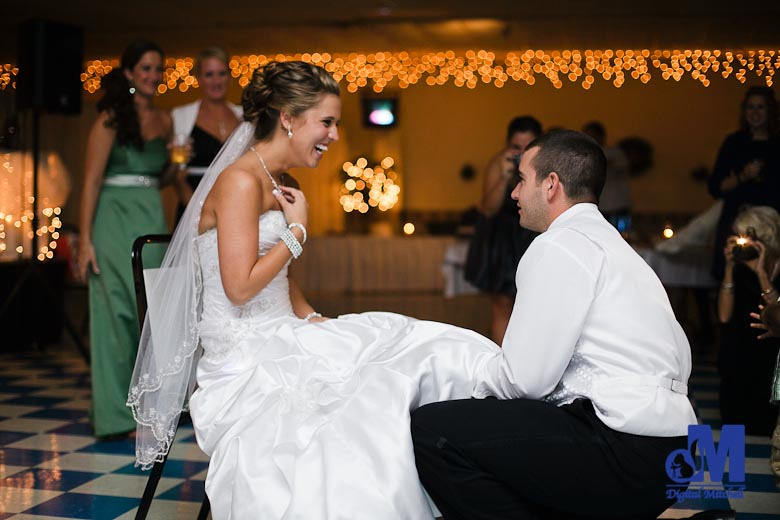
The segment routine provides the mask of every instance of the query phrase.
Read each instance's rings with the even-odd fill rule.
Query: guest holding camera
[[[538,233],[528,230],[517,225],[517,204],[510,196],[518,181],[518,166],[520,158],[527,145],[542,134],[542,125],[533,116],[518,116],[508,124],[505,147],[492,157],[485,169],[479,219],[470,245],[465,267],[465,278],[476,287],[491,296],[492,319],[490,338],[501,345],[512,311],[516,293],[515,276],[519,260]]]
[[[780,342],[776,337],[761,342],[752,328],[750,314],[759,306],[776,302],[778,298],[778,272],[780,268],[780,216],[775,209],[763,205],[746,209],[736,217],[733,228],[736,235],[728,237],[724,251],[725,269],[723,282],[718,297],[718,316],[723,326],[719,365],[721,378],[720,395],[720,406],[723,423],[745,425],[747,434],[771,436],[777,416],[777,407],[769,403],[770,393]]]

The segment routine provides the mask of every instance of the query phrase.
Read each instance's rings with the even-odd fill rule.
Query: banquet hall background
[[[483,169],[504,141],[506,125],[515,115],[532,114],[546,128],[578,128],[596,119],[605,125],[610,146],[625,138],[638,138],[652,146],[652,163],[630,179],[633,231],[625,234],[665,276],[671,299],[690,336],[701,367],[697,373],[703,397],[718,389],[712,365],[717,349],[714,321],[712,295],[702,308],[701,295],[717,283],[709,278],[709,252],[677,265],[654,253],[652,246],[715,203],[705,183],[724,137],[738,128],[740,102],[750,85],[768,86],[780,93],[772,78],[780,67],[780,3],[762,0],[744,4],[705,1],[607,2],[468,0],[416,2],[398,0],[344,1],[326,5],[310,0],[270,5],[254,2],[217,3],[203,0],[161,3],[151,0],[112,4],[79,0],[58,3],[6,0],[0,10],[0,124],[17,121],[23,148],[30,147],[31,117],[15,110],[19,23],[35,16],[84,28],[84,71],[81,112],[75,115],[41,114],[41,149],[55,154],[70,182],[56,216],[44,216],[63,240],[77,228],[87,137],[101,94],[97,81],[131,40],[142,37],[158,42],[166,54],[166,85],[154,105],[168,109],[199,99],[199,89],[187,79],[195,54],[209,45],[222,45],[232,58],[229,101],[240,102],[242,83],[253,67],[270,59],[304,59],[330,65],[343,74],[340,140],[329,148],[316,170],[292,171],[310,201],[309,242],[293,271],[317,308],[330,315],[380,309],[454,323],[488,334],[490,322],[489,301],[462,282],[463,253],[482,189]],[[72,353],[75,339],[58,328],[71,321],[81,342],[87,335],[85,287],[72,280],[59,280],[56,306],[35,310],[40,293],[13,305],[12,311],[25,329],[56,322],[55,340],[39,347]],[[388,210],[346,211],[342,201],[348,166],[365,157],[370,167],[390,156],[400,191],[398,202]],[[364,100],[391,99],[397,103],[396,124],[387,128],[365,126]],[[19,276],[9,267],[31,254],[11,246],[12,218],[0,235],[10,246],[0,249],[0,274]],[[0,353],[31,352],[30,333],[13,331]],[[177,201],[172,187],[162,191],[169,226],[173,227]],[[594,70],[576,72],[571,56],[594,61]],[[53,262],[68,260],[66,250],[49,247]],[[370,75],[382,66],[388,74],[379,85]],[[780,505],[777,492],[761,489],[773,495],[760,504]],[[685,512],[710,508],[712,504],[687,504]],[[176,499],[197,502],[203,495],[184,495]],[[10,358],[0,358],[0,366],[16,368]],[[5,165],[14,151],[0,148]],[[415,82],[401,81],[403,74],[418,74]],[[456,68],[475,80],[460,82]]]
[[[704,185],[691,178],[692,169],[711,168],[723,137],[736,128],[740,99],[750,84],[767,84],[768,73],[758,77],[758,60],[753,71],[735,61],[728,79],[723,68],[709,71],[707,87],[688,70],[679,78],[664,79],[649,57],[648,83],[627,75],[619,88],[596,72],[593,86],[583,89],[584,75],[571,82],[563,72],[559,89],[541,73],[535,73],[534,84],[508,79],[501,87],[478,80],[475,88],[454,86],[454,78],[431,87],[423,80],[401,89],[395,77],[380,94],[373,91],[371,81],[354,93],[343,88],[343,117],[340,142],[333,146],[316,171],[297,175],[313,200],[312,231],[316,234],[345,231],[345,216],[332,187],[342,178],[342,163],[364,156],[378,160],[388,155],[394,158],[402,189],[395,212],[458,212],[477,203],[483,167],[502,142],[506,123],[516,114],[532,114],[546,127],[580,128],[587,120],[601,120],[606,126],[610,143],[631,135],[644,138],[654,147],[654,165],[646,174],[632,180],[631,189],[636,213],[697,213],[712,203]],[[323,12],[312,2],[296,2],[296,9],[239,3],[205,12],[212,3],[203,1],[162,5],[149,1],[136,2],[133,9],[81,1],[39,7],[35,2],[5,2],[6,15],[0,20],[3,42],[0,52],[1,63],[14,65],[18,23],[34,15],[85,26],[85,60],[115,60],[125,44],[138,36],[158,41],[171,61],[194,56],[205,45],[220,44],[236,57],[330,53],[335,56],[407,52],[422,54],[450,51],[465,60],[467,50],[493,52],[495,65],[503,65],[507,52],[585,50],[709,50],[735,53],[777,49],[778,7],[771,2],[752,2],[750,13],[735,5],[702,2],[598,3],[564,2],[552,9],[541,2],[427,2],[421,4],[402,2],[338,2]],[[71,176],[73,189],[63,209],[63,223],[76,223],[86,132],[94,118],[99,93],[85,92],[80,116],[46,115],[42,120],[42,149],[58,151]],[[398,125],[387,130],[363,127],[360,100],[371,95],[398,99]],[[158,97],[157,106],[169,108],[197,99],[198,90],[173,88]],[[13,110],[14,88],[0,90],[0,110],[4,116]],[[228,99],[238,102],[241,86],[234,79]],[[473,166],[476,176],[466,180],[459,175],[465,165]],[[738,80],[739,69],[746,69],[744,80]]]

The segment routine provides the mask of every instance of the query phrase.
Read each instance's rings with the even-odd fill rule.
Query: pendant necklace
[[[252,145],[250,148],[255,154],[258,158],[264,170],[271,182],[274,188],[272,192],[275,196],[283,193],[282,191],[270,172],[264,160],[257,150]]]

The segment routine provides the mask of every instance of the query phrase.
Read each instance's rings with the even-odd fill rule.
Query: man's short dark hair
[[[530,132],[536,137],[540,136],[542,132],[542,124],[536,119],[529,115],[515,117],[510,122],[507,129],[507,134],[506,141],[509,142],[515,133],[522,132]]]
[[[552,172],[556,172],[568,198],[572,200],[591,200],[597,203],[606,179],[606,159],[602,148],[591,138],[580,132],[569,130],[561,130],[547,133],[531,142],[526,149],[539,148],[538,153],[534,158],[532,164],[537,173],[538,184]]]

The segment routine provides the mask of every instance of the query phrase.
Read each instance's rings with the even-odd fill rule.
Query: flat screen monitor
[[[396,126],[398,121],[397,98],[363,98],[363,120],[366,127],[388,128]]]

